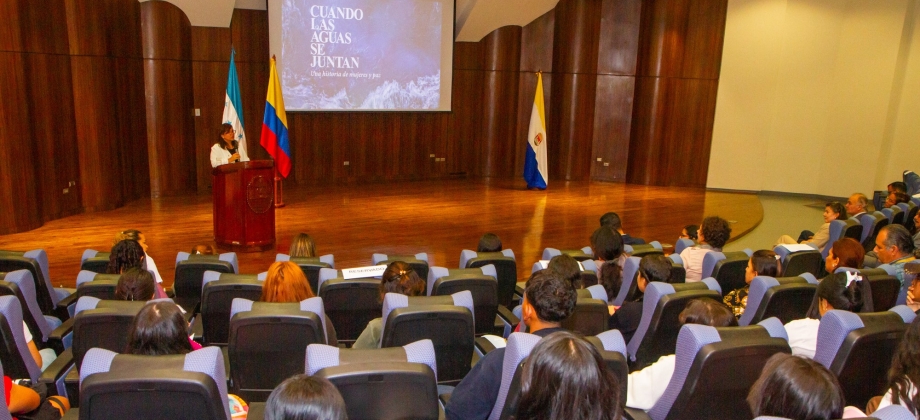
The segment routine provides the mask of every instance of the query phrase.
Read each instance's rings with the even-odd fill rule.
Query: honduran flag
[[[524,170],[523,175],[527,183],[528,188],[546,189],[548,181],[547,156],[544,100],[542,80],[542,74],[538,72],[538,78],[536,91],[527,138],[528,147],[526,148]]]
[[[223,122],[232,126],[236,135],[237,146],[240,157],[240,161],[249,161],[247,150],[242,111],[240,90],[234,57],[236,52],[232,50],[231,55],[227,88],[225,96],[225,106],[222,118]]]
[[[291,169],[291,155],[289,143],[286,115],[280,81],[277,74],[275,56],[271,57],[270,78],[268,89],[260,143],[274,159],[278,172],[286,179]]]

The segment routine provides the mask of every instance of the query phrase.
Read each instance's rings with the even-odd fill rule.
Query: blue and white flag
[[[231,55],[228,82],[225,99],[225,105],[222,118],[223,123],[232,125],[235,133],[240,161],[249,161],[247,150],[243,119],[240,90],[234,57],[236,52],[232,50]]]
[[[529,128],[525,158],[524,171],[523,175],[527,183],[528,188],[546,189],[548,180],[545,111],[542,78],[542,74],[538,72],[538,78],[536,91]]]

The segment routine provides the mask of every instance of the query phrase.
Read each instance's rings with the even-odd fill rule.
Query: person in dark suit
[[[608,328],[620,330],[625,342],[628,343],[638,328],[641,319],[643,307],[643,298],[646,287],[649,282],[668,282],[671,272],[670,260],[662,255],[646,255],[640,262],[636,282],[637,282],[638,296],[632,301],[626,301],[609,317]]]
[[[600,219],[600,225],[603,227],[608,227],[618,232],[622,237],[624,245],[641,245],[647,243],[644,239],[636,237],[632,237],[624,232],[621,219],[617,213],[613,212],[607,212]]]

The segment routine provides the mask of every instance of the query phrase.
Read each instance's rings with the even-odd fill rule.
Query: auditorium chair
[[[822,364],[837,376],[844,394],[846,404],[864,408],[869,399],[875,396],[884,394],[887,388],[887,374],[894,354],[907,328],[907,324],[913,321],[916,314],[906,306],[896,306],[889,311],[858,314],[846,311],[832,310],[822,315],[818,335],[814,360]]]
[[[739,325],[743,326],[756,324],[765,319],[776,317],[784,324],[794,320],[805,318],[814,298],[818,282],[816,278],[809,273],[804,273],[797,277],[781,277],[757,276],[752,280],[747,299],[747,305],[739,321]]]
[[[49,352],[53,352],[55,356],[70,348],[70,338],[66,334],[66,327],[62,328],[61,320],[41,313],[35,296],[34,281],[30,272],[26,270],[17,270],[9,273],[0,273],[0,296],[15,296],[24,310],[22,313],[23,319],[26,323],[36,346],[44,356],[50,356]]]
[[[0,296],[0,363],[8,376],[12,378],[29,379],[35,384],[41,383],[46,384],[51,394],[58,395],[66,395],[63,382],[63,377],[45,378],[42,374],[41,366],[37,365],[29,350],[23,331],[23,312],[17,296]]]
[[[751,418],[750,409],[746,400],[750,388],[759,377],[768,359],[775,354],[791,352],[783,325],[774,318],[757,325],[742,327],[716,327],[689,324],[681,327],[676,344],[674,371],[663,395],[647,413],[642,410],[626,408],[626,418],[635,420],[644,419],[660,420],[703,419],[732,419]]]
[[[355,419],[377,420],[402,419],[437,420],[441,414],[438,403],[437,371],[439,366],[435,363],[435,349],[431,340],[421,340],[398,347],[378,349],[345,349],[319,344],[310,344],[306,350],[305,374],[328,379],[337,389],[345,402],[348,418]]]
[[[357,339],[370,321],[380,316],[382,308],[380,296],[380,288],[381,280],[377,278],[367,278],[343,279],[340,271],[326,268],[320,270],[318,282],[319,288],[318,296],[323,299],[327,316],[331,319],[336,328],[338,340],[347,343],[352,343]]]
[[[105,300],[114,300],[116,297],[115,293],[120,274],[101,274],[96,272],[85,270],[81,270],[77,276],[76,283],[77,289],[76,294],[78,299],[85,296],[94,297]]]
[[[914,226],[913,217],[917,215],[918,208],[917,204],[911,201],[911,202],[896,204],[903,211],[903,216],[902,225],[910,230]]]
[[[495,267],[490,264],[479,268],[463,269],[449,269],[442,267],[431,267],[429,273],[427,284],[429,296],[448,296],[454,293],[466,290],[472,294],[474,305],[475,329],[476,335],[493,334],[502,329],[503,325],[500,319],[496,319],[499,310],[508,311],[506,307],[499,307],[497,299],[497,284]]]
[[[902,284],[898,284],[899,289],[895,304],[898,305],[902,305],[906,304],[907,289],[909,288],[912,282],[910,281],[906,281]],[[897,270],[896,268],[888,264],[882,264],[875,268],[884,271],[889,276],[896,278]],[[877,271],[867,271],[867,275],[870,277],[870,281],[874,278],[885,276],[881,272],[876,270]]]
[[[83,252],[81,259],[81,270],[84,270],[97,273],[104,274],[106,273],[110,256],[110,252],[100,252],[92,249],[88,249]]]
[[[573,257],[575,260],[580,262],[594,259],[593,251],[589,245],[580,249],[558,249],[549,247],[545,248],[542,254],[542,260],[549,260],[556,256],[564,254]]]
[[[378,253],[374,253],[372,256],[372,265],[388,265],[393,262],[400,261],[407,263],[423,281],[428,278],[429,265],[432,264],[427,253],[420,253],[413,255],[390,255]]]
[[[676,241],[674,248],[674,254],[680,254],[684,249],[693,247],[697,243],[691,239],[685,238],[681,238]]]
[[[48,273],[48,260],[47,253],[42,249],[38,249],[24,252],[20,251],[6,251],[0,250],[0,272],[9,272],[21,269],[26,269],[32,274],[39,306],[43,314],[54,316],[63,321],[69,318],[72,314],[72,306],[76,300],[76,296],[73,291],[65,288],[54,288]]]
[[[316,294],[318,291],[318,279],[320,269],[325,268],[335,269],[334,256],[330,254],[317,257],[290,257],[288,254],[276,254],[276,255],[275,262],[286,261],[290,261],[298,265],[304,273],[307,278],[311,288]]]
[[[709,252],[704,256],[702,266],[702,278],[713,277],[718,282],[723,293],[727,293],[745,286],[746,267],[753,251],[747,250],[736,252]]]
[[[562,321],[562,328],[586,336],[599,334],[607,330],[609,314],[606,291],[599,284],[586,289],[580,289],[573,313],[567,318]]]
[[[456,384],[468,373],[473,353],[473,345],[475,332],[473,299],[470,291],[462,291],[449,296],[412,297],[394,293],[387,293],[384,298],[382,311],[383,327],[380,348],[401,346],[419,340],[430,339],[435,347],[437,359],[437,376],[440,382],[447,384]]]
[[[187,354],[156,356],[118,354],[109,350],[94,348],[87,353],[83,369],[80,373],[80,405],[75,414],[68,413],[68,417],[78,414],[80,419],[91,419],[100,418],[149,420],[158,419],[181,419],[226,420],[230,418],[225,370],[220,349],[216,347],[207,347]]]
[[[872,413],[870,417],[858,418],[861,419],[896,420],[916,420],[916,417],[906,408],[900,405],[890,405]],[[794,420],[781,417],[769,416],[758,416],[753,420]]]
[[[226,346],[229,341],[229,326],[231,315],[231,306],[235,298],[257,301],[261,298],[263,281],[259,279],[258,275],[222,273],[207,270],[203,275],[203,283],[200,313],[193,326],[200,326],[200,329],[193,329],[196,335],[201,334],[203,345],[209,345]]]
[[[886,216],[877,210],[876,212],[863,214],[859,217],[860,222],[863,226],[863,235],[861,241],[865,251],[868,252],[873,251],[875,246],[875,241],[881,229],[890,223]]]
[[[580,277],[577,283],[573,285],[577,288],[586,288],[598,284],[598,268],[594,260],[578,261],[581,269]],[[549,264],[549,260],[541,260],[534,263],[532,267],[531,274],[541,270]],[[513,300],[519,302],[521,297],[523,297],[523,287],[518,287],[519,284],[527,284],[523,282],[516,284]]]
[[[899,206],[893,206],[889,208],[883,208],[881,211],[884,216],[888,219],[890,225],[899,224],[903,224],[904,220],[904,212]]]
[[[686,283],[686,270],[684,267],[682,259],[678,254],[674,253],[669,255],[668,257],[671,261],[671,273],[668,282],[673,284],[674,283]]]
[[[898,296],[901,289],[901,285],[898,279],[889,273],[883,268],[860,269],[860,270],[844,267],[835,269],[835,273],[848,271],[860,273],[870,284],[873,311],[877,312],[886,311],[897,305]]]
[[[327,330],[332,331],[326,318],[322,299],[315,297],[296,303],[269,303],[237,298],[233,300],[230,318],[228,348],[230,387],[232,392],[247,401],[265,401],[273,389],[285,379],[304,370],[304,354],[309,344],[335,344]]]
[[[638,370],[658,360],[660,356],[674,353],[675,345],[680,326],[679,315],[690,300],[707,297],[721,302],[722,294],[718,283],[712,278],[707,278],[702,281],[682,284],[672,284],[657,282],[648,283],[643,301],[643,310],[639,326],[627,346],[631,363],[631,371]]]
[[[642,257],[648,255],[664,255],[662,245],[657,241],[653,241],[647,244],[629,245],[624,245],[624,252],[629,255],[641,258]]]
[[[777,245],[772,250],[780,257],[781,263],[781,270],[780,277],[795,277],[805,273],[809,273],[816,277],[820,277],[824,269],[824,260],[820,251],[811,244],[806,244],[812,249],[804,251],[797,251],[793,252],[783,245]]]
[[[486,253],[480,253],[470,250],[461,250],[459,268],[476,268],[491,264],[495,267],[497,275],[498,287],[498,303],[508,308],[512,307],[512,299],[517,281],[517,268],[514,254],[511,249],[505,249],[500,252]]]
[[[203,275],[205,271],[214,271],[222,273],[238,273],[238,260],[235,252],[223,253],[219,255],[191,255],[186,252],[179,252],[176,259],[175,280],[173,287],[176,303],[191,312],[196,313],[200,302],[203,283]]]
[[[622,274],[622,282],[619,292],[612,301],[611,304],[615,306],[620,306],[625,302],[635,300],[638,291],[637,282],[639,265],[642,259],[636,256],[632,256],[627,258],[623,265]]]

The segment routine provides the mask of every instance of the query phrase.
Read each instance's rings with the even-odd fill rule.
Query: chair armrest
[[[651,420],[651,417],[644,410],[626,407],[624,407],[624,414],[627,419],[634,420]]]
[[[66,342],[65,338],[72,333],[74,322],[74,318],[69,318],[51,332],[48,339],[48,346],[54,349],[57,354],[61,355],[65,350],[69,350],[69,346]]]
[[[72,350],[68,349],[59,355],[41,374],[39,378],[39,383],[49,384],[48,390],[56,395],[56,388],[54,384],[61,379],[74,367]]]
[[[450,393],[446,393],[444,394],[440,394],[438,397],[442,410],[448,404],[451,398],[452,394]]]
[[[57,317],[63,321],[65,321],[71,318],[72,314],[71,310],[75,304],[77,300],[77,293],[72,293],[59,301],[57,305],[53,310],[53,315]]]
[[[482,337],[475,337],[474,343],[475,351],[479,353],[482,358],[487,354],[496,349],[495,345],[487,339]]]
[[[520,323],[520,319],[512,313],[512,311],[502,305],[498,305],[497,316],[505,326],[503,334],[503,338],[507,338],[514,329]]]

